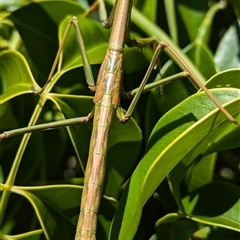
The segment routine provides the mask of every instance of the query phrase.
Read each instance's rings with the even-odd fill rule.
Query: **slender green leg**
[[[129,108],[125,115],[121,108],[117,108],[117,115],[121,122],[125,123],[129,119],[132,114],[134,108],[141,94],[142,94],[154,88],[168,83],[172,81],[187,77],[198,87],[203,89],[205,92],[230,121],[240,126],[240,125],[221,105],[212,95],[204,85],[199,81],[195,75],[191,70],[184,62],[173,50],[167,43],[161,42],[158,46],[151,61],[147,71],[141,84],[139,88],[133,90],[126,93],[123,93],[123,97],[130,98],[134,97],[131,103]],[[165,47],[170,52],[173,57],[179,61],[182,66],[186,71],[184,71],[166,78],[160,80],[156,82],[145,85],[155,64],[159,56]],[[48,130],[62,127],[75,125],[88,122],[89,120],[93,118],[93,114],[94,110],[92,110],[88,116],[59,121],[43,124],[33,126],[4,132],[4,133],[0,134],[0,143],[4,139],[17,135],[37,131],[44,130]]]
[[[143,91],[147,81],[156,63],[159,56],[163,49],[159,48],[157,48],[153,56],[146,73],[132,101],[125,115],[123,117],[122,114],[120,120],[123,124],[124,123],[129,120],[136,105],[140,96]],[[130,40],[133,42],[134,44],[134,40]]]
[[[155,65],[155,64],[163,50],[166,49],[171,56],[175,59],[181,67],[183,69],[187,72],[188,77],[194,85],[203,90],[206,94],[215,104],[219,109],[225,115],[229,121],[236,124],[240,127],[240,123],[235,120],[223,107],[214,97],[211,93],[204,85],[196,76],[194,73],[182,59],[166,42],[160,42],[157,47],[144,78],[129,107],[125,115],[120,118],[120,121],[124,123],[124,122],[128,121],[139,98],[144,89],[144,87]],[[144,43],[147,44],[147,42]]]
[[[169,83],[173,81],[178,80],[182,78],[186,78],[188,77],[188,73],[184,71],[179,73],[178,73],[168,77],[161,79],[160,79],[156,81],[145,85],[143,90],[141,94],[145,93],[151,90],[152,89],[156,88]],[[136,88],[126,93],[125,92],[123,97],[128,98],[132,98],[136,95],[139,90],[139,88]]]
[[[104,0],[98,0],[99,10],[99,14],[100,20],[104,25],[104,21],[105,23],[107,19],[107,14],[105,5]]]
[[[166,78],[161,79],[152,83],[146,84],[141,93],[141,86],[128,92],[125,92],[122,94],[124,98],[126,98],[130,99],[140,93],[141,94],[145,93],[155,88],[169,83],[175,80],[179,80],[179,79],[188,77],[188,73],[184,71],[173,75]],[[123,123],[127,122],[132,113],[132,111],[131,111],[129,116],[129,108],[126,114],[124,112],[122,108],[118,106],[117,111],[117,116],[119,120]],[[135,106],[134,104],[133,109]],[[126,117],[127,115],[127,119]]]
[[[87,116],[83,117],[79,117],[68,119],[53,122],[31,126],[17,129],[3,132],[0,136],[0,142],[5,139],[8,138],[18,135],[37,131],[41,131],[50,130],[63,127],[72,126],[89,122],[93,118],[94,112],[94,107],[93,109]],[[180,78],[184,78],[188,77],[188,75],[185,71],[181,72],[171,76],[146,85],[144,87],[142,94],[147,92],[154,88],[171,82],[175,80],[179,80]],[[135,96],[139,91],[139,87],[126,93],[123,97],[127,98],[131,98]],[[124,112],[119,109],[117,114],[120,119],[124,116]]]
[[[78,117],[69,119],[61,120],[53,122],[42,124],[31,126],[26,127],[12,130],[3,132],[4,133],[0,134],[0,142],[5,139],[8,138],[18,135],[38,131],[50,130],[63,127],[78,125],[80,124],[89,122],[93,117],[94,109],[86,116],[84,117]]]
[[[79,46],[80,53],[82,57],[84,72],[85,72],[86,80],[89,86],[89,88],[91,91],[95,91],[95,84],[91,68],[86,51],[85,45],[82,36],[79,25],[78,24],[78,20],[76,17],[72,17],[69,22],[67,27],[64,33],[62,41],[60,45],[57,53],[47,81],[39,93],[40,94],[42,93],[51,81],[52,78],[58,62],[62,51],[64,46],[71,27],[73,24],[74,29],[75,29],[77,41]]]

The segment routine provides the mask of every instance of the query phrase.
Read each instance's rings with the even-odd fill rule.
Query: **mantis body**
[[[80,214],[77,227],[76,235],[75,239],[96,239],[97,215],[100,205],[101,195],[104,178],[105,165],[106,159],[108,133],[115,110],[121,122],[127,122],[140,95],[144,91],[146,82],[159,56],[163,49],[167,49],[169,53],[179,61],[185,71],[183,76],[188,76],[197,85],[203,89],[230,121],[239,124],[214,98],[201,82],[197,78],[191,70],[174,51],[167,43],[162,42],[158,44],[154,38],[130,40],[129,35],[129,27],[130,15],[132,4],[132,0],[118,0],[114,9],[115,13],[113,20],[112,29],[108,47],[106,54],[99,72],[94,99],[95,107],[93,111],[86,117],[82,119],[82,122],[86,122],[94,116],[94,121],[89,153],[84,182],[84,189],[82,194]],[[123,49],[125,42],[130,46],[137,46],[139,47],[151,44],[157,44],[157,47],[147,72],[126,114],[121,111],[120,104],[120,99],[122,82],[123,60]],[[89,85],[91,89],[95,89],[89,68],[86,68],[88,61],[83,49],[81,52],[83,57],[86,61],[85,66]],[[76,23],[76,17],[71,20],[75,27],[80,45],[82,48],[81,36]],[[6,138],[9,133],[3,133],[0,138]],[[51,73],[48,82],[51,81]],[[40,92],[44,92],[45,86]],[[56,65],[55,63],[53,67],[53,72]],[[28,131],[35,130],[29,128]],[[63,49],[61,46],[59,52]],[[57,63],[58,57],[55,58]]]

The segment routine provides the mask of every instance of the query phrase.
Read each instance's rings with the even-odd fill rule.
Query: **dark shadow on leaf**
[[[152,136],[148,144],[148,147],[147,151],[151,149],[155,144],[156,142],[160,141],[161,138],[170,133],[179,127],[187,123],[193,123],[197,121],[198,120],[192,113],[188,113],[190,114],[184,115],[184,116],[169,123],[168,124],[163,126],[156,131]]]
[[[221,215],[227,212],[228,211],[239,201],[240,191],[239,187],[233,185],[233,184],[222,182],[215,182],[208,184],[201,187],[195,191],[191,192],[189,196],[189,201],[194,200],[192,199],[197,199],[197,202],[196,202],[194,207],[189,214],[193,215],[202,216],[213,217]]]

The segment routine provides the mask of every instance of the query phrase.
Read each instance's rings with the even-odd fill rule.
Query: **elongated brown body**
[[[97,91],[94,99],[95,103],[95,110],[94,115],[93,130],[90,143],[90,147],[88,161],[85,174],[83,194],[82,194],[80,214],[77,232],[76,239],[95,239],[97,223],[97,215],[100,205],[102,187],[104,179],[107,148],[108,142],[108,134],[112,119],[115,109],[119,103],[120,82],[121,74],[119,74],[122,70],[122,60],[117,63],[116,67],[108,69],[112,60],[114,62],[116,57],[122,59],[122,53],[117,51],[114,58],[110,58],[110,54],[107,54],[104,61],[107,61],[107,65],[102,65],[103,69],[101,79],[97,87]]]
[[[132,1],[126,0],[119,0],[117,3],[114,21],[107,51],[98,76],[96,92],[94,98],[95,107],[93,128],[90,145],[88,161],[85,174],[84,185],[81,202],[80,214],[75,239],[88,240],[96,239],[97,219],[97,214],[100,206],[102,189],[104,178],[108,140],[108,133],[116,107],[120,106],[120,97],[122,76],[123,60],[123,49],[126,32],[130,15]]]

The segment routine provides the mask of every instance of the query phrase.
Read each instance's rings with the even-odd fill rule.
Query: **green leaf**
[[[193,59],[196,65],[206,79],[208,79],[213,76],[216,72],[216,67],[214,61],[214,59],[212,53],[210,49],[207,45],[203,44],[198,44],[197,41],[194,45],[193,43],[193,49],[196,51],[192,53],[195,54],[190,58]]]
[[[200,144],[201,148],[205,147],[205,152],[201,152],[201,154],[207,155],[209,153],[220,151],[225,149],[237,147],[239,142],[233,140],[238,138],[238,131],[232,129],[232,124],[221,131],[219,129],[214,135],[214,133],[207,138],[207,142],[212,142],[211,146],[206,146],[204,142],[205,140]],[[181,161],[173,170],[169,175],[168,178],[170,186],[176,201],[180,209],[184,212],[184,210],[181,201],[180,186],[181,180],[189,167],[194,163],[190,161],[195,159],[190,157],[193,153],[197,156],[200,152],[193,148],[192,148]],[[219,82],[221,87],[226,86],[240,87],[239,82],[235,80],[236,72],[237,71],[231,70],[215,74],[206,84],[207,88],[219,87]],[[210,155],[208,163],[211,167],[207,169],[205,164],[204,168],[208,170],[201,174],[201,184],[197,179],[191,181],[188,178],[187,182],[190,188],[191,184],[196,185],[202,185],[204,181],[210,181],[209,175],[212,175],[211,169],[213,168],[212,164],[210,160],[211,156]],[[196,161],[201,161],[204,160],[200,158]],[[196,175],[196,179],[200,175]],[[216,160],[212,159],[213,163]],[[204,173],[205,179],[203,176]],[[201,167],[199,170],[201,171]]]
[[[178,33],[177,24],[175,8],[176,8],[175,3],[175,1],[171,0],[165,0],[164,2],[166,15],[168,23],[168,24],[170,35],[173,40],[177,45],[178,42]]]
[[[195,163],[186,173],[184,181],[186,185],[188,191],[191,191],[203,185],[212,181],[214,177],[214,173],[217,155],[218,154],[215,153],[207,155],[198,161],[195,162]]]
[[[50,93],[48,96],[48,99],[54,102],[54,103],[62,114],[62,117],[66,119],[77,117],[87,116],[93,108],[93,103],[91,97],[84,96],[70,95],[58,94],[54,94]],[[80,124],[76,126],[70,127],[67,128],[78,158],[82,162],[79,162],[84,170],[86,165],[88,155],[88,151],[90,139],[92,129],[91,122],[86,124]]]
[[[225,128],[232,126],[235,130],[234,134],[239,134],[239,129],[234,125],[228,122],[222,114],[215,110],[211,112],[215,107],[204,93],[199,93],[190,97],[174,108],[163,117],[160,120],[153,130],[148,143],[148,149],[144,157],[134,172],[121,200],[112,226],[111,239],[117,239],[113,236],[119,236],[119,239],[132,239],[135,233],[141,217],[142,208],[148,199],[156,188],[175,166],[179,162],[189,153],[189,157],[192,159],[205,152],[210,144],[215,141],[208,136],[212,135],[216,138]],[[235,113],[239,116],[239,111],[240,91],[236,89],[216,89],[212,92],[221,104],[231,101],[226,107],[231,114]],[[202,143],[205,138],[206,140],[202,147]],[[227,129],[225,134],[228,134]]]
[[[110,31],[109,29],[105,29],[100,22],[86,18],[79,17],[78,20],[82,35],[84,41],[90,64],[101,64],[106,53]],[[83,65],[81,56],[78,44],[77,45],[76,34],[73,28],[71,28],[67,39],[63,49],[60,60],[59,67],[63,72],[79,67]],[[144,67],[146,67],[150,58],[151,51],[149,50],[141,52],[135,48],[126,48],[124,51],[124,55],[125,59],[124,64],[124,70],[125,74],[127,74],[135,71],[139,71]],[[59,30],[59,42],[62,42],[62,38],[65,30],[70,19],[68,16],[61,24]],[[131,37],[139,37],[139,35],[131,34]],[[142,59],[138,62],[134,61],[136,59]]]
[[[240,88],[240,80],[239,82],[240,74],[240,69],[238,68],[234,69],[230,69],[223,71],[220,72],[216,74],[210,79],[206,83],[206,87],[209,88],[216,88],[227,87]]]
[[[163,240],[167,239],[170,240],[182,240],[184,235],[186,235],[184,239],[188,239],[190,235],[200,239],[214,240],[225,239],[235,240],[239,239],[239,233],[231,231],[226,229],[215,227],[205,226],[204,224],[194,221],[179,214],[175,213],[171,213],[166,215],[162,218],[157,221],[156,226],[156,230],[158,234],[158,239]]]
[[[137,163],[139,153],[141,149],[141,145],[142,137],[140,129],[134,120],[130,119],[128,123],[124,125],[120,123],[116,116],[113,119],[113,120],[109,134],[109,143],[108,147],[106,172],[104,193],[109,196],[116,197],[118,196],[120,186],[133,170]],[[92,107],[93,107],[92,98],[88,97],[74,96],[55,94],[50,94],[48,98],[54,102],[62,113],[64,118],[71,118],[81,116],[85,116],[90,112]],[[79,159],[84,170],[87,163],[89,143],[92,130],[92,123],[89,123],[67,128],[74,147]],[[130,150],[134,149],[134,151]]]
[[[155,0],[147,0],[149,1],[138,0],[137,2],[137,6],[146,17],[153,22],[156,22],[157,8],[157,1]]]
[[[211,30],[213,25],[213,21],[215,16],[219,11],[224,9],[227,7],[227,3],[223,1],[217,1],[219,2],[214,2],[211,4],[207,4],[210,6],[204,17],[204,18],[201,24],[198,29],[198,33],[195,40],[199,45],[206,44],[210,43],[209,42],[209,39],[211,34]],[[207,2],[206,0],[205,2]]]
[[[235,14],[236,14],[237,18],[240,19],[240,2],[235,0],[231,0],[229,1],[232,6],[233,9]]]
[[[147,106],[146,111],[147,111],[146,118],[146,127],[150,129],[153,124],[155,124],[159,117],[168,111],[177,104],[182,101],[190,95],[196,91],[192,83],[186,78],[182,80],[179,79],[168,84],[161,86],[160,90],[156,88],[151,91],[151,94],[148,98]],[[208,48],[204,45],[200,45],[194,42],[188,45],[183,51],[197,66],[198,68],[207,79],[216,73],[215,67],[212,55]],[[161,78],[164,78],[170,76],[179,72],[179,69],[173,61],[169,60],[161,69]],[[159,80],[159,76],[157,76],[155,81]],[[147,117],[151,115],[151,118]]]
[[[81,193],[81,187],[69,185],[57,185],[55,186],[33,187],[18,187],[14,186],[12,189],[13,192],[23,196],[28,199],[34,209],[45,236],[48,239],[62,239],[60,238],[69,239],[73,239],[75,231],[77,215],[76,211],[74,211],[74,208],[79,208],[79,205]]]
[[[13,9],[20,7],[29,3],[28,2],[27,0],[12,0],[10,1],[6,0],[2,0],[1,5],[2,3],[1,8],[10,10]]]
[[[11,13],[11,19],[19,33],[34,66],[37,70],[34,77],[44,84],[48,76],[56,54],[57,53],[58,45],[57,37],[58,25],[68,14],[77,15],[83,12],[83,9],[78,5],[69,1],[39,1],[38,3],[34,2],[23,7]]]
[[[62,239],[62,238],[70,240],[74,238],[80,207],[80,199],[82,191],[82,187],[74,185],[48,185],[50,186],[30,187],[20,187],[14,186],[11,190],[15,193],[23,196],[28,199],[34,209],[36,214],[45,236],[48,239]],[[103,197],[99,213],[99,221],[98,229],[97,238],[102,239],[106,239],[106,235],[108,234],[110,223],[113,217],[113,213],[115,212],[115,206],[110,201],[106,201]]]
[[[183,200],[183,204],[186,210],[187,215],[193,220],[202,223],[225,228],[240,232],[240,214],[239,216],[240,202],[239,198],[240,192],[240,188],[232,184],[223,182],[214,182],[206,185],[192,192],[187,196]]]
[[[0,118],[1,120],[0,128],[11,129],[17,127],[17,120],[14,115],[13,112],[13,110],[9,102],[5,102],[7,103],[1,104]]]
[[[201,24],[203,20],[205,15],[208,8],[207,3],[206,1],[199,1],[194,4],[193,3],[191,0],[188,0],[184,1],[180,1],[180,2],[177,6],[183,22],[184,22],[186,30],[190,39],[190,42],[194,41],[198,31],[198,28]]]
[[[228,239],[234,240],[238,240],[240,236],[240,233],[238,232],[232,231],[227,229],[215,227],[212,227],[211,229],[211,233],[209,235],[208,239],[211,240]]]
[[[43,231],[41,230],[35,230],[33,231],[21,234],[15,235],[0,235],[4,238],[2,239],[22,240],[40,240],[43,234]]]
[[[102,62],[106,51],[110,31],[106,29],[98,22],[90,19],[84,18],[78,18],[79,24],[86,47],[86,52],[87,50],[89,60],[91,64],[98,64]],[[82,61],[80,53],[78,44],[77,43],[76,34],[73,28],[72,28],[69,34],[63,50],[63,53],[60,62],[60,68],[65,71],[78,67],[82,66]],[[66,18],[61,24],[59,29],[59,33],[60,37],[59,42],[62,42],[62,37],[65,30],[70,19],[71,18]]]
[[[22,94],[29,93],[33,93],[32,89],[35,89],[37,92],[40,88],[35,81],[29,68],[28,64],[25,59],[19,52],[13,51],[3,51],[0,56],[1,78],[1,95],[0,102],[1,104],[13,98]]]
[[[119,197],[119,190],[123,182],[127,180],[135,168],[138,163],[142,145],[142,134],[141,130],[132,117],[126,124],[121,124],[118,118],[114,117],[110,130],[109,135],[109,146],[108,150],[106,171],[107,173],[105,177],[106,185],[105,193],[109,195],[115,197]]]
[[[86,0],[76,1],[66,1],[58,0],[50,1],[40,0],[36,0],[37,4],[42,8],[53,21],[53,22],[57,24],[57,25],[66,18],[67,15],[77,16],[85,11],[88,3],[87,2]],[[29,7],[33,8],[34,7],[30,5],[27,7],[31,8]]]
[[[164,217],[157,221],[156,225],[156,229],[158,237],[159,240],[163,240],[165,239],[172,240],[176,240],[187,239],[195,233],[198,229],[198,224],[190,220],[182,218],[182,216],[178,214],[174,213],[171,213],[164,216]]]
[[[239,45],[240,40],[239,33],[238,34],[239,28],[239,24],[237,21],[233,24],[232,24],[222,38],[217,48],[214,58],[216,65],[219,70],[226,70],[230,68],[239,68],[240,64],[239,51],[240,53],[240,43]],[[231,42],[231,47],[229,47],[229,42]]]

